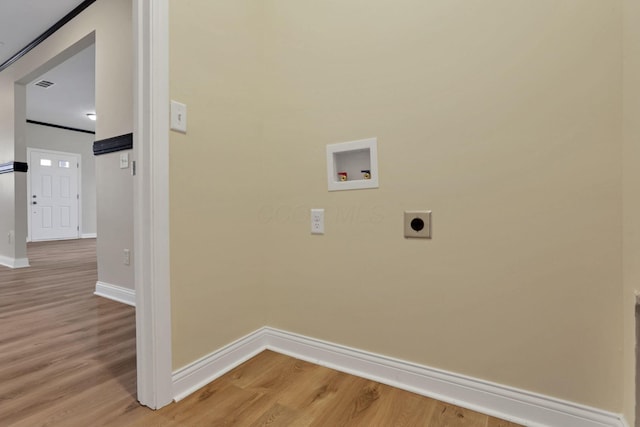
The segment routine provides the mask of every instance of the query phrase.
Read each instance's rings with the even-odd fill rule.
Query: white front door
[[[66,153],[40,150],[29,150],[29,180],[30,184],[29,205],[29,220],[30,228],[29,233],[31,241],[69,239],[79,238],[79,196],[78,177],[80,158],[79,154]]]

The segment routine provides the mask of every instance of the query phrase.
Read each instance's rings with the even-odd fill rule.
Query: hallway
[[[106,423],[124,413],[133,410],[147,411],[136,403],[135,308],[93,295],[97,276],[95,239],[31,243],[27,245],[31,268],[13,270],[0,266],[0,393],[0,426],[24,426],[53,425],[76,426],[98,425],[96,420]]]

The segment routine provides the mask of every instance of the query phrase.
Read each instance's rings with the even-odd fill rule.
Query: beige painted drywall
[[[105,27],[96,29],[96,112],[98,116],[96,123],[96,139],[98,140],[131,133],[133,128],[133,47],[132,0],[99,0],[101,24]]]
[[[371,1],[246,0],[241,2],[171,1],[171,97],[189,105],[189,132],[171,135],[171,265],[174,368],[182,367],[263,324],[616,412],[623,411],[622,218],[622,2],[550,0],[468,2],[455,0],[385,2]],[[375,190],[326,192],[325,144],[377,136],[381,187]],[[433,240],[405,240],[402,236],[403,210],[433,210]],[[309,208],[326,208],[326,235],[313,237],[309,232]]]
[[[15,131],[14,122],[23,123],[24,108],[14,104],[15,92],[25,89],[20,86],[14,87],[15,82],[23,85],[95,42],[96,46],[96,111],[99,117],[96,127],[96,139],[103,139],[130,133],[133,127],[132,60],[132,0],[98,0],[66,25],[11,66],[0,73],[0,137],[0,162],[15,160],[26,161],[26,145],[22,130]],[[133,268],[122,264],[122,250],[130,245],[129,241],[133,230],[133,216],[130,199],[127,195],[131,190],[131,178],[119,188],[97,175],[98,205],[104,209],[98,212],[97,223],[98,234],[109,233],[109,244],[98,241],[99,280],[118,285],[133,288]],[[0,206],[8,206],[9,214],[0,218],[0,256],[20,257],[20,253],[26,253],[24,241],[26,236],[26,174],[12,174],[1,176]],[[106,171],[113,162],[106,158],[96,158],[96,167]],[[16,243],[9,244],[5,237],[9,231],[16,229]],[[119,199],[118,194],[125,195]]]
[[[81,156],[81,165],[82,213],[80,229],[80,233],[86,235],[96,234],[96,208],[95,159],[93,152],[94,135],[92,134],[27,123],[26,130],[26,143],[28,148],[41,149],[65,152],[76,153]]]
[[[271,105],[265,127],[266,162],[275,206],[326,207],[326,236],[309,236],[307,220],[274,221],[266,264],[269,295],[269,325],[447,370],[614,411],[621,411],[621,183],[621,9],[618,2],[528,1],[524,2],[406,1],[402,3],[275,1],[268,11],[265,49],[266,97]],[[324,144],[368,137],[378,136],[380,190],[327,193],[324,181]],[[404,209],[433,210],[433,240],[405,240],[400,229]]]
[[[264,325],[266,292],[262,277],[266,244],[266,232],[256,220],[255,211],[269,196],[263,190],[263,154],[260,87],[260,29],[262,18],[255,0],[225,1],[220,2],[194,1],[171,1],[170,6],[170,71],[171,99],[188,103],[187,135],[172,132],[170,151],[170,205],[172,340],[173,367],[178,368]]]
[[[638,425],[636,402],[635,365],[636,334],[635,327],[635,293],[640,291],[640,4],[633,0],[624,0],[624,116],[623,175],[624,203],[623,216],[624,232],[623,247],[624,261],[623,265],[624,279],[623,307],[624,323],[624,412],[629,425]]]

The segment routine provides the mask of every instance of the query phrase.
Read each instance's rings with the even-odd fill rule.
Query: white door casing
[[[32,241],[72,239],[79,237],[79,182],[80,154],[68,153],[45,150],[28,149],[29,166],[28,177],[28,218],[29,236]]]
[[[134,249],[135,253],[136,325],[138,396],[139,402],[154,409],[165,406],[173,400],[171,336],[169,226],[169,43],[168,35],[169,21],[169,0],[134,0],[133,13],[135,47],[134,96],[134,152],[137,172],[134,181]]]

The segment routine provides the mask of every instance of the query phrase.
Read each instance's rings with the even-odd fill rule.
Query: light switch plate
[[[171,103],[171,116],[170,125],[171,129],[179,132],[186,133],[187,131],[187,109],[186,105],[172,100]]]
[[[404,211],[404,237],[409,238],[422,238],[431,239],[431,211]]]
[[[121,169],[125,169],[129,167],[129,153],[121,153],[120,156],[120,167]]]

